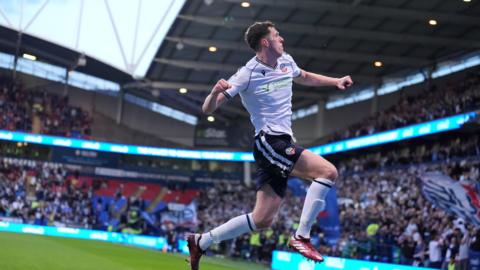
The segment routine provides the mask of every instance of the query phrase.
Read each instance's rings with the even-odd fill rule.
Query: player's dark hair
[[[248,28],[245,33],[244,38],[244,39],[248,46],[256,52],[259,51],[260,47],[260,40],[270,33],[269,27],[274,27],[275,25],[270,21],[265,21],[263,22],[256,22],[250,26]]]

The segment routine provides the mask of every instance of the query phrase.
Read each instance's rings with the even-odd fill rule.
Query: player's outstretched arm
[[[309,86],[317,87],[322,86],[334,86],[342,90],[344,90],[354,84],[350,76],[345,76],[341,78],[335,78],[309,72],[302,70],[300,76],[294,78],[294,82],[302,85]]]
[[[231,88],[231,86],[226,80],[222,79],[215,84],[215,85],[212,89],[211,93],[207,96],[202,107],[202,111],[206,114],[210,114],[212,113],[223,104],[226,100],[225,94],[221,94],[227,89]]]

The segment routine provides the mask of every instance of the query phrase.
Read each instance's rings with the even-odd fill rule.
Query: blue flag
[[[325,236],[325,239],[329,245],[335,245],[340,237],[341,235],[339,213],[337,201],[337,191],[334,186],[328,193],[326,199],[326,206],[325,210],[320,213],[318,219],[318,223],[324,232]]]
[[[329,245],[335,245],[341,235],[340,226],[339,214],[337,200],[336,188],[334,186],[328,193],[326,199],[325,198],[326,204],[325,210],[320,213],[318,217],[317,223],[321,228],[323,230],[325,239]],[[308,186],[305,186],[305,182],[297,178],[293,177],[288,180],[288,187],[292,193],[293,196],[298,196],[305,197]]]

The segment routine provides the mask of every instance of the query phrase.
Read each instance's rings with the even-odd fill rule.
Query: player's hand
[[[218,94],[223,92],[228,89],[232,87],[232,85],[228,83],[225,79],[220,79],[215,85],[212,90],[212,94]]]
[[[346,77],[339,78],[336,84],[336,87],[340,89],[340,90],[344,90],[354,84],[350,76],[344,76]]]

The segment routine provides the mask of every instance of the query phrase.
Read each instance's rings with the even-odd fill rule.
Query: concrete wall
[[[171,118],[161,116],[160,114],[142,108],[134,105],[125,103],[123,116],[121,121],[127,126],[146,133],[154,134],[163,139],[185,145],[189,146],[193,146],[194,126]]]

